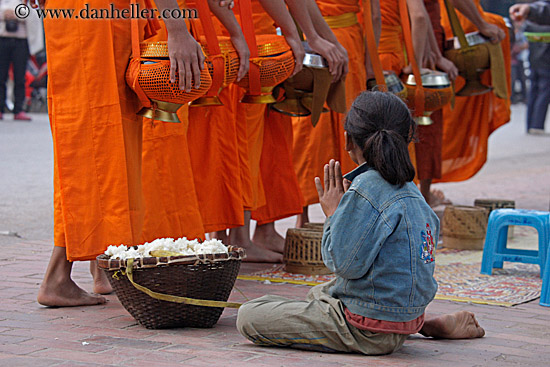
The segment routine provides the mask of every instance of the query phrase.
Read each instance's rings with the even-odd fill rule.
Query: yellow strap
[[[235,303],[219,301],[209,300],[201,300],[185,297],[176,296],[159,293],[152,291],[147,288],[135,283],[133,280],[133,265],[134,259],[127,259],[127,265],[126,272],[122,271],[122,273],[126,275],[131,284],[137,289],[143,292],[153,298],[161,300],[166,301],[177,303],[182,303],[190,305],[202,306],[211,307],[217,307],[238,308],[243,304],[239,303]]]
[[[340,15],[334,16],[325,16],[323,17],[330,28],[334,29],[341,28],[349,27],[354,25],[358,23],[357,13],[348,12],[350,13],[345,13]]]

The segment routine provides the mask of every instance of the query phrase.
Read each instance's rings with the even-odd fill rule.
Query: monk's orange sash
[[[224,58],[221,52],[214,25],[210,15],[210,11],[206,0],[197,0],[195,4],[199,13],[199,17],[206,40],[206,47],[208,51],[210,60],[212,64],[212,84],[205,96],[211,97],[212,96],[216,96],[223,84],[225,75],[225,63]],[[196,35],[196,39],[198,40],[198,35]]]
[[[260,69],[257,44],[253,21],[252,6],[250,0],[239,0],[238,2],[239,6],[241,25],[243,32],[245,38],[249,48],[250,54],[249,81],[249,95],[261,95],[260,73]]]
[[[422,83],[420,70],[415,57],[412,39],[411,29],[408,10],[406,0],[399,0],[399,5],[400,19],[404,37],[408,58],[413,70],[413,74],[415,78],[416,85],[415,92],[415,107],[414,116],[422,116],[424,113],[424,102],[425,98]]]
[[[366,38],[367,47],[370,59],[375,76],[376,84],[380,87],[382,91],[387,91],[387,88],[380,60],[378,53],[376,41],[373,28],[372,17],[371,0],[363,0],[364,33]]]

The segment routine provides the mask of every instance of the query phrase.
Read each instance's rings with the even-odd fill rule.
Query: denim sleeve
[[[539,24],[545,24],[550,25],[550,1],[539,1],[530,4],[530,9],[528,17],[529,20]]]
[[[391,232],[390,228],[385,222],[381,214],[363,196],[350,189],[343,197],[335,213],[325,221],[322,243],[322,256],[327,267],[340,277],[347,279],[357,279],[362,277],[368,272],[380,250],[381,246]]]

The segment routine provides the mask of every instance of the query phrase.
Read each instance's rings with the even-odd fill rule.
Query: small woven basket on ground
[[[214,326],[223,312],[224,307],[236,307],[240,305],[226,302],[233,288],[245,250],[229,246],[229,254],[210,254],[187,256],[152,257],[123,260],[110,259],[106,254],[97,257],[99,267],[105,271],[115,292],[121,303],[138,322],[147,328],[153,329],[183,327],[209,328]]]
[[[284,268],[286,272],[313,275],[317,275],[330,274],[331,272],[325,265],[322,258],[321,249],[321,244],[323,231],[304,228],[299,229],[295,228],[287,230],[284,252],[283,257]]]
[[[303,228],[306,229],[321,231],[322,232],[324,227],[324,223],[310,222],[303,224]]]
[[[491,211],[496,209],[507,208],[515,209],[515,200],[499,199],[493,199],[489,198],[487,199],[476,199],[474,202],[474,206],[483,207],[489,212],[486,214],[490,215]],[[508,238],[513,238],[513,226],[508,226]]]
[[[446,207],[443,216],[442,227],[443,247],[458,249],[479,250],[483,249],[487,226],[487,210],[481,207],[463,206],[453,206],[451,205]]]

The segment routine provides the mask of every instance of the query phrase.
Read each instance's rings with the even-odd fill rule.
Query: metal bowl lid
[[[315,68],[324,68],[328,67],[328,65],[325,59],[320,55],[313,53],[306,53],[303,60],[303,66],[305,66]]]
[[[473,46],[489,42],[489,39],[484,36],[483,35],[476,31],[477,32],[473,32],[465,34],[465,36],[469,46]],[[453,40],[453,48],[456,49],[460,49],[461,47],[458,37],[454,37]]]
[[[450,80],[447,73],[442,72],[438,71],[430,71],[430,72],[422,75],[421,77],[422,81],[422,85],[428,87],[446,87],[451,85]],[[406,85],[416,85],[414,74],[410,74],[407,79]]]

